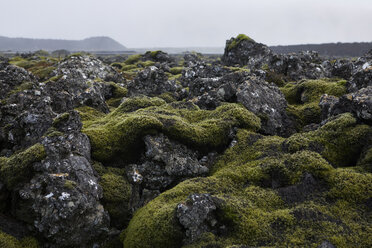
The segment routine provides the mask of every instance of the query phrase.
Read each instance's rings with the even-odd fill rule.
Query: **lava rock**
[[[188,244],[197,241],[198,239],[203,233],[215,231],[219,226],[219,224],[215,213],[217,208],[214,197],[209,194],[191,194],[187,199],[185,203],[181,203],[177,205],[176,213],[178,219],[180,223],[186,230],[186,237],[184,243]]]
[[[283,94],[275,84],[270,84],[256,77],[251,77],[238,87],[237,92],[237,101],[245,106],[249,110],[261,118],[262,126],[262,131],[266,134],[288,136],[293,130],[292,125],[286,113],[287,102],[286,101]]]

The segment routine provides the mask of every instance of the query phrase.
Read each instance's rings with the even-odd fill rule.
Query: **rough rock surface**
[[[177,92],[180,88],[174,80],[169,80],[163,69],[159,68],[155,66],[151,66],[146,68],[142,71],[138,73],[134,80],[129,82],[127,86],[130,95],[132,96],[137,95],[158,96],[164,93],[168,92],[176,96]]]
[[[146,148],[145,153],[141,159],[142,163],[140,164],[133,164],[128,166],[128,177],[131,183],[142,186],[140,188],[159,193],[166,189],[171,185],[191,177],[202,176],[207,174],[209,170],[208,163],[209,158],[205,156],[198,160],[199,155],[198,152],[193,151],[184,145],[174,141],[169,140],[165,135],[161,134],[157,136],[146,135],[144,139]],[[139,202],[146,202],[145,194]]]
[[[368,86],[372,86],[372,50],[370,50],[365,56],[361,57],[355,62],[354,63],[354,69],[352,73],[352,76],[349,81],[347,85],[347,88],[349,92],[354,92],[360,89]]]
[[[185,203],[181,203],[177,205],[177,212],[176,210],[177,217],[182,226],[186,229],[186,238],[183,243],[191,243],[196,241],[203,233],[207,232],[216,231],[219,227],[217,219],[215,212],[217,208],[216,203],[215,204],[216,199],[208,194],[191,194],[187,199]]]
[[[321,106],[323,115],[323,121],[331,116],[332,116],[347,112],[353,113],[360,120],[368,123],[372,123],[372,86],[369,86],[352,93],[347,94],[339,98],[334,97],[325,95],[321,98],[319,105]]]
[[[292,131],[290,121],[286,113],[287,103],[282,93],[276,85],[267,83],[267,82],[258,78],[251,77],[238,87],[237,92],[237,101],[243,104],[246,108],[260,117],[262,122],[262,129],[264,133],[274,135],[272,134],[288,135]]]

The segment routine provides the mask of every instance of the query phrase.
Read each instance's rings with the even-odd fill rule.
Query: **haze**
[[[107,0],[103,1],[95,0],[0,0],[0,35],[12,37],[75,39],[81,39],[93,36],[108,36],[131,48],[146,47],[183,47],[188,46],[223,47],[227,39],[240,33],[245,33],[257,41],[270,45],[277,45],[336,42],[351,42],[372,41],[372,0],[313,0],[309,1],[299,0],[260,0],[255,1],[239,0],[137,0],[130,1],[116,0]]]

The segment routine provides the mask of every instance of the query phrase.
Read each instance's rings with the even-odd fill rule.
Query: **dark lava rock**
[[[217,200],[209,194],[191,194],[187,199],[185,203],[181,203],[177,205],[177,209],[176,211],[177,217],[180,223],[186,230],[186,237],[184,241],[185,244],[191,243],[197,240],[203,233],[208,232],[214,231],[218,229],[220,224],[219,224],[215,214],[217,207],[215,201]]]
[[[337,247],[333,245],[333,244],[326,240],[327,241],[323,241],[318,247],[319,248],[335,248]]]
[[[113,68],[104,64],[98,59],[88,56],[72,56],[67,58],[59,64],[55,72],[55,78],[58,79],[47,83],[45,88],[53,100],[52,107],[55,112],[62,113],[70,109],[85,105],[93,107],[105,113],[109,112],[108,107],[104,101],[113,96],[113,83],[123,86],[126,80]]]
[[[221,77],[211,78],[198,78],[191,82],[189,88],[189,98],[198,106],[203,109],[214,109],[219,106],[223,102],[236,102],[236,96],[237,88],[240,84],[244,82],[248,75],[247,73],[230,73]]]
[[[331,73],[332,77],[337,77],[345,79],[349,79],[352,75],[354,66],[353,67],[353,63],[349,60],[345,59],[338,59],[340,60],[336,60],[331,67]]]
[[[322,96],[319,104],[322,109],[322,116],[324,120],[332,116],[347,112],[353,113],[356,118],[367,123],[372,124],[372,86],[369,86],[352,93],[347,94],[339,98],[334,97],[325,95]]]
[[[6,63],[0,63],[0,100],[6,98],[11,91],[13,90],[17,90],[17,86],[19,90],[28,88],[31,84],[36,82],[36,78],[31,73],[24,69],[20,67],[14,65],[10,65],[5,62]],[[20,86],[23,85],[23,87]]]
[[[46,136],[42,142],[46,151],[47,157],[39,163],[35,163],[33,166],[36,173],[29,182],[22,185],[17,198],[13,199],[16,203],[16,217],[27,222],[31,225],[39,232],[55,247],[70,247],[72,246],[87,247],[92,241],[97,239],[108,231],[109,219],[108,215],[99,201],[102,196],[102,190],[98,183],[98,179],[94,175],[92,167],[90,163],[90,145],[88,137],[80,132],[81,125],[78,113],[70,112],[68,118],[64,118],[59,122],[66,122],[57,126],[58,130],[66,132],[50,136]]]
[[[166,53],[162,51],[147,51],[146,53],[142,55],[141,60],[144,61],[150,60],[151,61],[163,63],[171,63],[175,61],[175,59],[171,57],[171,56]]]
[[[168,80],[168,78],[163,69],[159,68],[155,66],[151,66],[146,68],[142,71],[138,73],[138,74],[133,81],[129,82],[127,86],[129,94],[132,96],[137,95],[156,96],[160,95],[164,93],[171,93],[176,97],[176,92],[181,88],[176,82],[172,80]]]
[[[260,69],[265,63],[268,64],[272,56],[272,52],[266,45],[256,42],[250,38],[244,35],[239,35],[238,37],[227,40],[224,53],[222,59],[223,64],[232,66],[235,65],[245,66],[246,65],[250,68]]]
[[[157,136],[145,136],[144,140],[146,147],[146,151],[142,159],[143,163],[138,165],[131,165],[129,170],[129,178],[134,183],[140,183],[142,187],[147,189],[164,191],[167,187],[173,183],[178,182],[187,178],[204,175],[208,173],[209,169],[205,166],[204,167],[198,159],[198,153],[177,142],[169,140],[165,135],[161,134]]]
[[[275,134],[287,136],[293,131],[292,125],[286,113],[287,102],[286,101],[283,94],[275,84],[270,84],[263,80],[256,77],[251,77],[238,87],[237,92],[237,101],[241,103],[249,110],[261,118],[262,126],[262,130],[264,133],[273,135]]]
[[[359,58],[354,64],[354,69],[353,74],[351,78],[348,82],[346,86],[347,86],[348,92],[354,92],[362,88],[369,87],[367,86],[372,86],[372,49],[370,52],[363,57]]]

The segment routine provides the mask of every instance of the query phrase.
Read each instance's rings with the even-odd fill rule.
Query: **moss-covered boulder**
[[[132,159],[134,154],[143,146],[141,138],[148,134],[159,132],[163,133],[169,137],[187,145],[196,148],[206,151],[220,148],[227,145],[230,139],[229,133],[233,127],[248,128],[246,129],[257,130],[260,126],[260,120],[253,114],[240,105],[234,104],[227,104],[219,107],[213,111],[201,110],[196,107],[192,110],[183,108],[174,108],[171,104],[167,104],[162,100],[145,98],[142,100],[137,98],[129,101],[125,101],[114,111],[95,121],[85,122],[83,132],[87,134],[91,141],[93,158],[102,162],[108,162],[119,158],[127,161]]]
[[[320,123],[321,119],[321,109],[319,105],[320,98],[324,94],[326,94],[338,97],[343,95],[346,93],[345,80],[320,79],[318,80],[304,80],[297,83],[287,83],[284,87],[280,88],[289,104],[287,110],[290,116],[291,116],[295,119],[297,124],[297,128],[301,129],[304,126],[313,123]]]
[[[335,158],[326,151],[323,156],[317,152],[309,150],[309,146],[286,153],[287,147],[282,144],[290,142],[284,138],[272,136],[267,137],[243,130],[239,130],[237,136],[237,144],[224,152],[215,165],[209,177],[190,179],[182,182],[173,188],[163,193],[135,213],[127,228],[121,235],[124,247],[180,247],[186,235],[176,215],[176,208],[179,203],[183,203],[190,195],[207,193],[221,200],[216,211],[217,226],[224,226],[225,230],[215,230],[205,233],[196,242],[184,247],[227,247],[235,245],[289,247],[317,247],[326,240],[337,247],[369,247],[372,243],[367,230],[372,230],[372,224],[365,216],[369,210],[365,206],[372,196],[372,175],[360,169],[336,169],[324,158]],[[305,137],[310,140],[332,140],[336,137],[323,138],[326,132],[344,132],[347,140],[356,138],[351,131],[358,133],[358,139],[366,133],[355,132],[359,129],[365,130],[366,126],[356,124],[352,116],[347,114]],[[347,156],[355,156],[353,147],[336,153],[340,156],[337,161],[346,160]],[[302,195],[297,199],[293,200],[292,194]],[[349,132],[344,130],[350,128]]]

